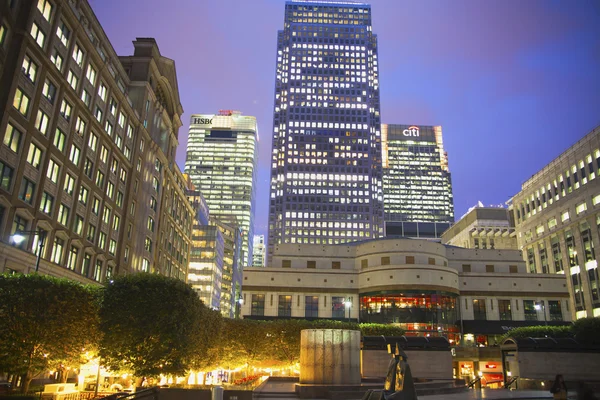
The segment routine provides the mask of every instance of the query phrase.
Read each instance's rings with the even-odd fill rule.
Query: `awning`
[[[462,322],[463,328],[463,333],[480,334],[504,334],[515,328],[533,326],[544,326],[545,322],[543,321],[494,321],[472,320],[466,320]],[[566,326],[571,325],[571,322],[559,321],[548,321],[546,324],[549,326]]]

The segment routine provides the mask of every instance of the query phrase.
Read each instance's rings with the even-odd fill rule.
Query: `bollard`
[[[211,400],[223,400],[224,389],[220,386],[216,386],[212,388],[212,391]]]

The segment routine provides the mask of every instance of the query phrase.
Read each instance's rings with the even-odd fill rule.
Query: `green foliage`
[[[500,341],[502,341],[509,337],[514,338],[540,338],[547,337],[558,338],[573,337],[571,326],[531,326],[527,327],[521,327],[510,330],[508,333],[504,334]]]
[[[101,344],[100,356],[105,359],[104,363],[113,370],[126,370],[139,377],[176,374],[183,375],[190,365],[207,351],[207,342],[200,342],[198,338],[206,339],[216,327],[210,323],[204,324],[203,317],[211,315],[190,286],[179,280],[158,275],[143,273],[117,277],[106,288],[100,313],[101,329],[104,334]]]
[[[215,369],[219,366],[220,356],[220,348],[219,344],[223,331],[224,321],[219,311],[213,310],[203,306],[201,316],[202,324],[202,328],[198,334],[194,341],[194,348],[190,362],[189,368],[196,371],[211,371]]]
[[[81,285],[70,280],[39,275],[0,275],[0,371],[26,376],[22,390],[26,392],[32,378],[43,370],[61,365],[78,366],[83,349],[92,350],[97,346],[99,337],[98,324],[98,316],[99,298],[97,289]]]
[[[222,334],[218,344],[218,354],[220,362],[220,366],[228,369],[232,369],[246,365],[252,366],[262,362],[270,357],[270,346],[268,321],[245,320],[233,319],[223,319],[223,325]]]
[[[592,318],[583,318],[575,321],[572,327],[573,334],[578,341],[583,344],[600,345],[600,317],[594,317]]]
[[[389,324],[367,323],[360,323],[360,329],[363,336],[401,336],[405,334],[405,330],[399,326]]]

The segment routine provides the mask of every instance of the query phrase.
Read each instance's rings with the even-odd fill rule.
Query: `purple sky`
[[[379,45],[382,121],[386,123],[441,125],[453,181],[455,212],[457,219],[480,200],[486,205],[502,204],[519,191],[521,183],[561,153],[600,123],[600,2],[596,0],[559,1],[483,0],[372,0],[373,30],[378,36]],[[235,109],[258,118],[260,141],[255,233],[266,234],[268,225],[269,159],[271,146],[274,76],[277,30],[283,27],[284,0],[89,0],[118,55],[130,55],[133,51],[132,41],[137,37],[155,37],[163,56],[175,59],[181,100],[184,110],[177,160],[182,171],[184,167],[189,118],[192,113],[213,113],[221,109]]]

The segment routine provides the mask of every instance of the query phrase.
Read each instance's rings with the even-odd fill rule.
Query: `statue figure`
[[[393,354],[393,358],[390,362],[383,390],[368,390],[361,400],[417,400],[416,390],[409,365],[407,361],[408,358],[405,352],[397,344],[392,352],[392,346],[388,344],[388,353]]]

